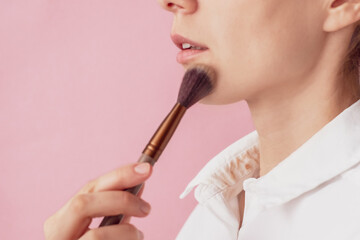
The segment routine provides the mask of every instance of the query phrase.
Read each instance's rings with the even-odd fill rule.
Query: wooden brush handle
[[[119,215],[111,216],[107,216],[103,218],[102,222],[100,223],[99,227],[105,226],[118,224],[121,223],[122,220],[124,216],[125,215],[121,214]],[[154,165],[156,161],[152,158],[144,154],[142,154],[139,159],[138,162],[147,162],[151,164],[152,166]],[[143,185],[143,183],[140,184],[130,188],[123,190],[126,191],[135,195],[137,195]]]
[[[187,108],[183,106],[177,102],[169,113],[160,125],[143,151],[143,152],[138,161],[139,162],[148,162],[153,166],[160,156],[167,145],[170,139],[175,131]],[[112,225],[121,223],[123,216],[122,214],[114,216],[106,216],[102,221],[99,227],[108,225]],[[138,185],[133,187],[125,190],[135,195],[137,195],[141,188],[143,184]]]

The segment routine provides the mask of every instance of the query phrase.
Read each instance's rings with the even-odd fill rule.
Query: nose
[[[157,0],[163,9],[164,7],[164,9],[174,13],[180,12],[184,14],[190,14],[196,11],[198,3],[197,4],[197,0]]]

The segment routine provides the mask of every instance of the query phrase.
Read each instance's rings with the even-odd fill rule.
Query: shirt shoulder
[[[188,240],[197,239],[201,240],[204,239],[208,240],[231,239],[235,239],[238,232],[234,231],[235,227],[224,223],[218,216],[213,214],[207,207],[199,203],[195,207],[181,229],[176,238],[176,240]],[[223,206],[217,205],[221,208]]]

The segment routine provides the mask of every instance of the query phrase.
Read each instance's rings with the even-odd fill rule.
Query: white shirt
[[[360,100],[346,109],[320,130],[300,147],[265,175],[259,178],[259,161],[258,136],[256,131],[252,132],[229,146],[210,161],[206,165],[188,185],[179,198],[183,198],[195,187],[195,197],[198,203],[177,236],[176,240],[311,240],[360,240]],[[245,206],[242,227],[239,229],[240,218],[238,196],[243,189],[245,193]]]

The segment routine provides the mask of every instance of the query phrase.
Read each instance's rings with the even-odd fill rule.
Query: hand
[[[129,223],[131,216],[143,217],[147,216],[150,210],[150,205],[140,198],[144,188],[144,185],[137,196],[122,190],[138,185],[150,177],[152,170],[150,163],[135,163],[121,167],[98,178],[89,182],[59,210],[45,221],[44,226],[44,232],[46,240],[75,240],[104,239],[108,240],[115,239],[122,240],[120,239],[132,240],[143,239],[143,234],[134,226]],[[125,214],[122,224],[106,226],[92,229],[89,228],[92,218],[97,217],[109,216],[123,214]],[[143,169],[142,173],[136,172],[136,169]]]

